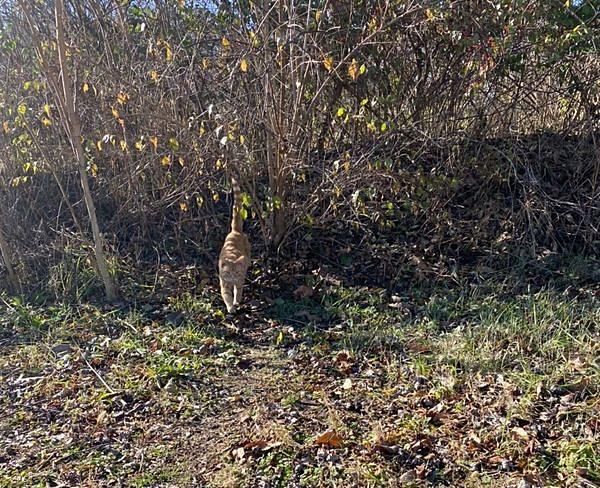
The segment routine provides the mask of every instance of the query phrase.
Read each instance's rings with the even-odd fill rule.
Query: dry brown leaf
[[[245,457],[249,456],[253,456],[257,457],[266,452],[282,445],[282,442],[268,442],[264,440],[256,440],[252,441],[247,441],[243,443],[238,447],[232,450],[231,453],[232,457],[238,461],[242,461]]]
[[[315,439],[314,443],[322,446],[334,448],[341,448],[343,444],[343,440],[341,436],[334,430],[328,430],[321,434]]]
[[[245,449],[250,449],[248,450],[255,449],[262,449],[268,446],[268,442],[263,440],[258,440],[254,441],[248,441],[246,442],[241,446]]]
[[[348,351],[345,350],[338,352],[336,356],[334,361],[335,365],[340,372],[347,374],[351,371],[353,364],[353,359],[351,355]]]
[[[487,459],[487,463],[491,465],[498,465],[503,463],[503,462],[507,461],[505,457],[496,455],[495,455],[493,456],[492,456]]]
[[[513,427],[512,431],[515,436],[519,438],[524,440],[528,440],[530,436],[529,437],[529,433],[526,430],[521,427]]]
[[[295,299],[299,300],[311,297],[314,293],[314,290],[310,287],[305,285],[301,285],[295,290],[293,294]]]
[[[105,410],[101,410],[98,415],[96,421],[97,424],[100,425],[106,425],[108,422],[108,415],[106,411]]]

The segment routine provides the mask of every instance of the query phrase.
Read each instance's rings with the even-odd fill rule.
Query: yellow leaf
[[[41,123],[46,127],[48,127],[52,125],[52,121],[49,119],[45,117],[44,116],[41,120]]]
[[[156,136],[151,136],[149,139],[149,141],[154,148],[155,151],[157,149],[158,141],[158,140]]]
[[[179,143],[177,139],[173,137],[172,137],[168,139],[168,144],[171,149],[175,150],[179,149]]]
[[[127,152],[128,148],[127,142],[124,140],[119,141],[120,147],[123,152]]]
[[[315,14],[315,18],[317,22],[319,22],[321,18],[322,14],[322,12],[321,10],[317,10]]]
[[[250,30],[249,34],[253,47],[258,47],[259,45],[259,41],[257,36],[255,32],[251,31]]]
[[[121,92],[117,95],[117,100],[119,104],[123,105],[129,100],[129,96],[127,93]]]
[[[282,344],[284,339],[284,334],[283,330],[280,330],[277,336],[276,341],[276,346],[278,346]]]
[[[98,168],[96,164],[95,163],[91,163],[89,166],[89,170],[91,175],[94,177],[96,177],[98,173]]]
[[[381,125],[380,129],[382,133],[387,131],[388,128],[387,123],[383,122]]]
[[[340,107],[337,109],[336,116],[338,117],[342,117],[345,113],[346,112],[344,107]]]
[[[360,75],[364,74],[367,70],[366,66],[364,65],[366,64],[362,64],[360,67],[359,72]]]
[[[216,159],[218,160],[215,162],[216,169],[221,169],[223,166],[223,164],[221,160],[220,159]]]
[[[201,125],[199,129],[199,135],[202,136],[204,135],[206,131],[203,125]]]
[[[245,144],[245,137],[242,135],[240,135],[239,139],[241,144],[243,144],[241,145]]]
[[[240,70],[245,73],[248,71],[248,63],[246,59],[245,58],[241,60],[240,65]]]
[[[183,157],[179,157],[178,160],[179,165],[182,167],[184,167],[185,163],[185,159],[184,161]]]
[[[17,112],[21,115],[25,115],[25,114],[27,110],[27,106],[23,104],[19,104],[17,108]]]
[[[220,198],[219,194],[217,193],[213,193],[212,197],[214,202],[218,202]]]
[[[157,71],[156,70],[152,70],[150,73],[150,78],[154,81],[156,82],[157,81],[159,76]]]
[[[83,92],[86,93],[89,91],[89,84],[86,82],[84,82],[82,88]]]
[[[4,133],[8,133],[10,131],[10,127],[8,121],[4,121],[3,124],[3,129]]]
[[[359,67],[358,62],[354,58],[348,68],[348,73],[351,79],[354,81],[358,78],[359,74]]]
[[[111,107],[111,111],[113,116],[118,119],[120,116],[118,111],[113,107]]]
[[[188,206],[186,202],[183,201],[179,203],[180,208],[183,212],[187,212],[188,210]]]
[[[141,140],[137,141],[136,140],[135,147],[138,151],[142,151],[144,147],[143,141]]]
[[[202,63],[202,65],[204,69],[208,69],[210,65],[210,63],[208,59],[207,58],[203,58]]]
[[[46,104],[43,107],[43,112],[49,117],[51,117],[51,109],[50,105]]]
[[[427,21],[433,21],[435,18],[435,16],[433,12],[430,8],[428,8],[425,10],[425,14]]]
[[[315,444],[327,447],[336,448],[340,448],[343,444],[343,440],[341,436],[337,434],[335,430],[328,430],[320,435],[314,440]]]
[[[333,68],[334,59],[330,56],[327,56],[323,61],[324,66],[327,71],[331,72]]]
[[[96,148],[97,146],[98,151],[102,151],[102,140],[98,140],[96,143]]]
[[[196,198],[196,204],[199,208],[200,207],[202,206],[204,202],[204,198],[200,195],[197,195]]]
[[[225,37],[223,37],[221,41],[222,46],[227,49],[228,48],[230,47],[230,41]]]
[[[164,166],[169,166],[171,163],[171,159],[169,155],[166,155],[161,158],[161,165]]]
[[[165,41],[164,43],[165,47],[165,53],[166,59],[168,62],[172,61],[173,57],[172,49],[171,48],[168,42]]]

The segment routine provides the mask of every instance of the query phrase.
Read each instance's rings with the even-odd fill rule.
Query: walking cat
[[[231,230],[225,239],[219,258],[219,273],[221,294],[227,308],[228,313],[233,313],[241,301],[243,289],[246,273],[250,263],[250,244],[247,236],[243,231],[243,219],[241,214],[242,206],[242,194],[239,184],[236,179],[232,177],[231,182],[234,196],[231,225]]]

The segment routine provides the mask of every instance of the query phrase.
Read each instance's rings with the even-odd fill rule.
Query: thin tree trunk
[[[20,284],[12,264],[12,258],[10,250],[3,231],[0,226],[0,252],[2,256],[3,261],[8,273],[8,279],[10,290],[14,293],[18,293],[20,290]]]
[[[95,206],[90,190],[86,166],[85,154],[81,140],[81,123],[77,112],[76,112],[70,77],[68,71],[66,56],[66,48],[63,25],[64,9],[63,0],[55,0],[55,12],[57,43],[61,75],[58,88],[62,88],[62,93],[56,93],[58,101],[63,107],[63,125],[69,137],[70,142],[78,163],[78,167],[86,206],[90,220],[93,237],[96,262],[99,273],[105,288],[107,300],[114,300],[118,297],[117,289],[110,275],[106,258],[103,248],[103,240],[99,228]]]

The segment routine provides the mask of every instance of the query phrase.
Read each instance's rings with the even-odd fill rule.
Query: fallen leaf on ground
[[[353,364],[353,360],[351,355],[348,351],[344,350],[339,352],[338,352],[336,356],[334,361],[337,368],[340,372],[344,373],[348,373],[351,371]]]
[[[341,436],[334,430],[328,430],[321,434],[315,439],[314,443],[318,445],[334,448],[340,448],[343,444],[343,440]]]
[[[273,449],[282,445],[282,442],[268,442],[264,440],[257,440],[255,441],[247,441],[241,445],[237,448],[233,449],[231,453],[233,458],[239,461],[241,461],[249,455],[252,456],[257,457]]]
[[[529,439],[529,435],[527,431],[521,427],[514,427],[512,430],[513,434],[517,437],[522,439],[527,440]]]
[[[293,293],[295,300],[299,300],[311,297],[314,293],[314,291],[312,288],[305,285],[300,285]]]

